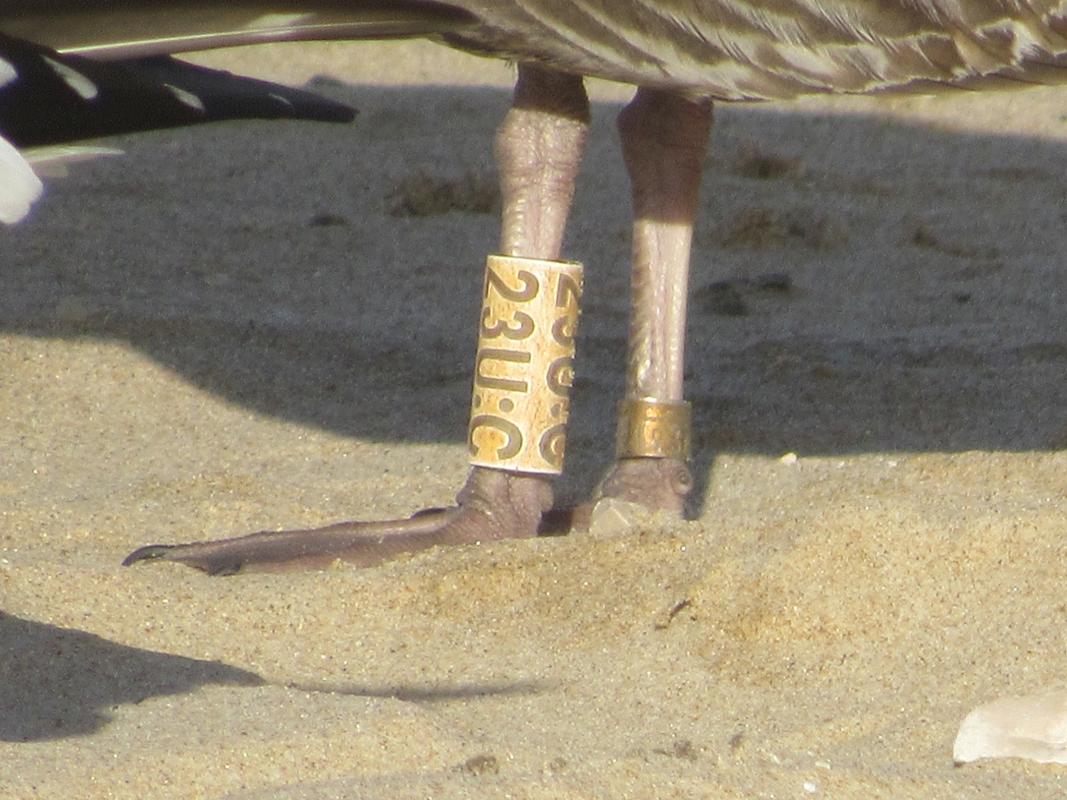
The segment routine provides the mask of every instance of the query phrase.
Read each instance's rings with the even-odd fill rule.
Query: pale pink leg
[[[712,119],[711,102],[692,102],[676,95],[643,88],[618,117],[625,161],[631,178],[634,212],[632,283],[632,308],[626,388],[627,396],[674,403],[683,401],[685,328],[690,249],[702,167]],[[685,462],[671,458],[620,458],[600,487],[598,493],[681,514],[692,480]]]
[[[553,504],[549,480],[534,475],[473,467],[454,508],[420,514],[406,520],[375,523],[344,523],[315,530],[267,532],[232,539],[173,546],[156,545],[140,548],[125,559],[124,565],[154,558],[179,562],[213,574],[229,574],[246,569],[269,570],[318,566],[340,558],[366,567],[405,553],[439,545],[535,535],[543,514]],[[496,151],[501,175],[503,202],[501,250],[504,254],[549,259],[558,259],[588,125],[588,104],[581,79],[530,66],[521,66],[513,104],[497,134]]]
[[[634,217],[633,309],[627,375],[627,395],[675,403],[683,398],[684,346],[689,253],[702,161],[711,120],[711,103],[692,102],[657,90],[641,90],[620,117],[624,154],[633,184]],[[400,554],[438,545],[534,535],[553,497],[548,481],[539,476],[474,467],[453,508],[417,515],[411,519],[384,523],[345,523],[316,530],[261,533],[229,540],[177,546],[148,546],[130,555],[124,563],[156,558],[180,562],[217,575],[249,568],[272,569],[313,566],[338,558],[369,566]],[[502,253],[550,259],[558,257],[587,126],[588,107],[580,79],[532,67],[522,67],[513,105],[496,140],[504,195]],[[621,458],[601,485],[600,494],[636,501],[649,507],[680,512],[692,482],[684,461],[664,458]]]

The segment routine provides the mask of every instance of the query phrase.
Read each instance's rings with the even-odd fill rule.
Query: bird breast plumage
[[[722,99],[769,99],[828,92],[864,93],[891,90],[928,90],[939,85],[971,86],[982,83],[1053,83],[1067,80],[1067,0],[568,0],[468,0],[454,4],[474,14],[480,24],[448,38],[455,45],[522,60],[537,59],[568,71],[642,85],[667,87]]]

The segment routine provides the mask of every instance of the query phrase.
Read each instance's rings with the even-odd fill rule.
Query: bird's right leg
[[[598,489],[599,496],[612,497],[680,515],[693,482],[687,464],[690,443],[689,412],[683,390],[687,295],[691,243],[704,157],[712,120],[712,104],[706,100],[693,100],[662,90],[642,88],[620,115],[618,123],[624,158],[631,180],[634,218],[631,292],[632,300],[625,398],[620,408],[616,463]],[[591,512],[591,505],[586,505],[574,523]]]
[[[486,415],[477,408],[472,412],[471,445],[481,453],[453,507],[418,514],[409,519],[383,522],[347,522],[319,529],[257,533],[232,539],[179,545],[150,545],[128,555],[123,564],[153,559],[176,561],[212,574],[230,574],[247,569],[272,570],[321,566],[339,558],[365,567],[427,547],[536,535],[543,515],[552,505],[551,484],[545,470],[517,465],[497,457],[506,447],[493,446],[493,424],[484,424]],[[580,78],[526,65],[520,66],[513,104],[497,134],[497,155],[503,193],[502,262],[516,262],[518,282],[498,284],[501,275],[487,271],[486,296],[495,284],[519,302],[525,298],[528,281],[522,274],[544,269],[549,277],[537,280],[551,306],[572,304],[577,315],[573,278],[567,279],[567,265],[557,264],[588,124],[588,101]],[[551,395],[569,382],[569,364],[558,354],[543,376],[491,375],[493,363],[515,364],[516,355],[503,355],[510,331],[517,336],[525,329],[517,310],[496,318],[488,307],[480,322],[483,344],[476,367],[475,404],[493,402],[492,414],[509,410],[511,398],[479,396],[478,378],[488,376],[488,388],[515,385],[523,381],[552,384],[539,402],[539,414],[565,418],[566,400],[558,404]],[[555,460],[561,460],[561,426],[549,425],[537,439]],[[562,326],[548,325],[557,344],[572,338],[574,319],[557,318]],[[500,347],[484,340],[497,330],[503,335]],[[530,346],[527,350],[535,355],[545,346]]]

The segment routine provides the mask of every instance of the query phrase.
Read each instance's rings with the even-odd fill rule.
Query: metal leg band
[[[468,438],[471,465],[533,473],[560,474],[563,466],[570,389],[573,378],[574,337],[577,329],[582,281],[582,265],[576,262],[554,261],[491,254],[487,260]]]
[[[691,437],[691,414],[689,402],[667,403],[650,399],[628,398],[621,403],[619,412],[616,451],[619,458],[643,457],[672,458],[684,461],[690,457]]]

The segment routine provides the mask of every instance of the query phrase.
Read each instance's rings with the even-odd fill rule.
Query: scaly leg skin
[[[620,115],[618,122],[624,157],[631,180],[634,211],[632,278],[632,312],[629,338],[626,397],[670,404],[683,403],[684,356],[687,290],[691,242],[704,156],[712,121],[711,101],[691,101],[677,95],[650,89],[641,89]],[[575,509],[569,523],[577,528],[587,521],[598,498],[612,497],[681,516],[693,479],[683,458],[628,457],[622,452],[590,502]]]
[[[122,562],[126,565],[154,558],[182,563],[211,574],[231,574],[241,571],[274,571],[322,566],[338,559],[369,567],[399,555],[439,545],[536,536],[543,513],[553,505],[551,485],[544,476],[474,466],[453,508],[422,513],[405,520],[366,523],[350,522],[312,530],[257,533],[238,538],[180,545],[152,545],[135,550]],[[496,151],[501,177],[503,206],[501,254],[558,260],[588,126],[589,108],[581,78],[524,65],[519,70],[513,104],[497,134]]]
[[[711,120],[711,103],[690,101],[664,92],[642,89],[619,118],[624,154],[633,185],[634,211],[633,314],[628,358],[627,397],[669,403],[681,403],[689,252],[703,157]],[[592,508],[591,502],[571,511],[552,511],[552,489],[546,477],[474,466],[453,508],[422,513],[407,520],[376,523],[344,523],[316,530],[259,533],[234,539],[175,546],[152,545],[133,552],[123,564],[158,558],[179,562],[213,574],[230,574],[244,570],[272,570],[321,566],[338,558],[364,567],[431,546],[533,536],[540,530],[585,526]],[[497,135],[497,152],[503,192],[502,254],[557,260],[588,124],[588,102],[580,79],[529,66],[521,66],[513,105]],[[599,488],[596,496],[618,498],[680,515],[693,480],[683,459],[620,457]]]

